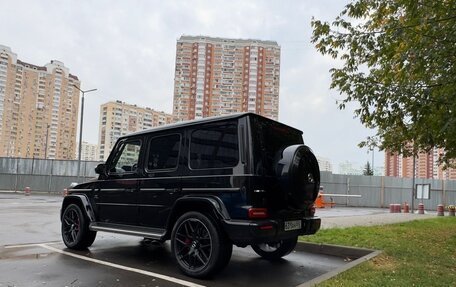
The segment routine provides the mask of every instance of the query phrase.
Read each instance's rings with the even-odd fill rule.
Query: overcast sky
[[[346,161],[354,162],[360,166],[371,160],[371,154],[367,154],[367,150],[358,148],[356,144],[375,132],[363,127],[353,115],[353,105],[342,111],[337,108],[336,100],[344,98],[337,92],[329,89],[330,79],[329,69],[338,63],[318,53],[310,42],[311,32],[310,23],[312,16],[322,20],[333,20],[348,1],[248,1],[244,0],[214,1],[82,1],[40,1],[0,0],[1,13],[0,22],[0,44],[8,46],[17,54],[19,59],[37,65],[44,65],[53,59],[61,61],[82,81],[82,89],[98,88],[97,92],[86,94],[83,141],[98,143],[99,106],[109,100],[118,100],[171,113],[172,109],[176,40],[182,35],[202,35],[216,37],[274,40],[281,46],[281,64],[279,120],[304,131],[304,141],[320,156],[331,160],[334,172],[338,171],[339,163]],[[383,154],[376,152],[375,157],[375,166],[383,165]]]

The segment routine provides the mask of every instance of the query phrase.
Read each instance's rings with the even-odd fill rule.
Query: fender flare
[[[87,196],[83,194],[72,194],[65,197],[62,203],[62,207],[60,213],[60,219],[62,219],[63,213],[66,207],[67,206],[73,203],[79,203],[82,210],[85,214],[89,220],[89,222],[95,222],[95,216],[94,211]]]
[[[179,207],[183,205],[190,204],[202,204],[211,209],[215,214],[219,218],[215,218],[221,221],[230,220],[229,214],[222,200],[215,196],[211,196],[203,195],[205,196],[192,195],[184,196],[176,200],[174,204],[171,209],[171,211],[166,224],[167,228],[167,233],[170,234],[174,224],[181,209]]]
[[[229,214],[223,202],[219,197],[215,196],[210,196],[206,195],[202,196],[194,195],[190,195],[188,196],[184,196],[176,200],[175,204],[174,204],[172,209],[172,213],[178,212],[177,207],[182,204],[191,203],[202,203],[211,206],[216,212],[219,217],[226,220],[229,220],[230,218]]]

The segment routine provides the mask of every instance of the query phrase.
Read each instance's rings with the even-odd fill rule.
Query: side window
[[[178,163],[179,154],[181,138],[179,134],[174,134],[170,135],[153,138],[150,142],[148,157],[148,161],[146,167],[148,171],[150,171],[176,168]]]
[[[233,167],[239,162],[238,139],[238,130],[236,124],[227,124],[214,127],[196,130],[191,134],[190,153],[190,167],[194,169],[220,168]]]
[[[135,172],[137,168],[139,157],[141,145],[141,141],[135,140],[136,141],[131,141],[124,143],[120,153],[117,158],[114,162],[114,168],[110,171],[117,173]]]

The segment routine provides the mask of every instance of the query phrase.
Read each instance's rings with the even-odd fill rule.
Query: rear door
[[[242,218],[243,214],[243,205],[245,205],[245,194],[240,191],[246,186],[245,165],[245,155],[241,157],[239,139],[244,137],[239,135],[240,131],[237,118],[235,120],[211,123],[200,125],[187,129],[186,160],[185,169],[183,169],[181,183],[183,195],[206,196],[215,196],[221,199],[225,205],[232,218]]]
[[[170,132],[168,133],[156,134],[148,138],[144,163],[145,177],[140,180],[139,199],[139,212],[140,224],[143,226],[162,229],[164,228],[172,206],[175,201],[181,194],[180,183],[180,169],[182,138],[181,132]]]

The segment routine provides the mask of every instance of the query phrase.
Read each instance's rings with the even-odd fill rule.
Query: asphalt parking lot
[[[146,243],[140,238],[106,233],[98,233],[96,241],[89,250],[81,252],[66,249],[60,238],[60,230],[59,211],[62,197],[37,195],[27,196],[20,194],[0,194],[0,224],[1,228],[0,245],[0,287],[13,286],[299,286],[326,274],[342,269],[357,258],[315,253],[304,248],[300,248],[280,261],[271,263],[258,257],[250,248],[235,248],[229,265],[223,272],[208,280],[198,280],[182,275],[172,261],[169,244],[158,245]],[[323,228],[331,228],[330,223],[340,218],[388,218],[386,210],[376,209],[354,209],[336,208],[316,211],[323,219]]]

